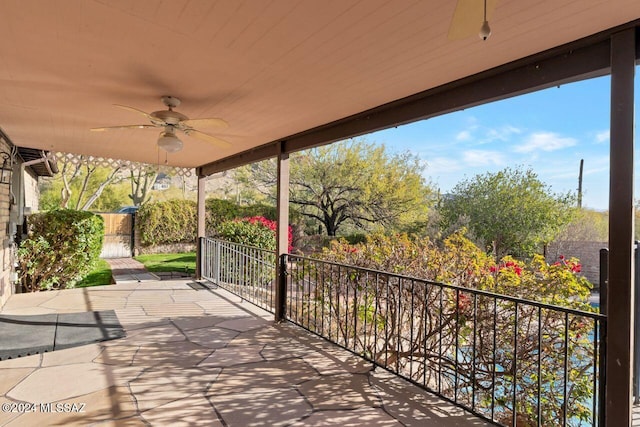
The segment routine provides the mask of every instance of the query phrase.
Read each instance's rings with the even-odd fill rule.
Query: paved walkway
[[[143,264],[132,258],[115,258],[111,259],[105,259],[110,265],[112,272],[112,276],[116,284],[121,283],[135,282],[154,281],[161,280],[158,276],[146,270]]]
[[[220,289],[214,290],[187,280],[154,282],[131,282],[108,286],[14,295],[0,312],[4,314],[32,314],[114,309],[127,334],[125,338],[0,362],[0,400],[3,410],[0,414],[0,425],[15,427],[54,425],[147,426],[408,426],[439,427],[488,425],[475,417],[379,369],[375,370],[361,359],[288,323],[274,324],[271,315]]]

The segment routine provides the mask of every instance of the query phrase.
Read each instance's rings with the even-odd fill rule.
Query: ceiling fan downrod
[[[491,29],[487,20],[487,0],[484,0],[484,8],[483,23],[480,29],[479,36],[483,41],[487,40],[491,34]]]

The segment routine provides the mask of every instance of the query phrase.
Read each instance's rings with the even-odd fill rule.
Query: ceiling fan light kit
[[[177,137],[172,129],[170,130],[166,130],[160,133],[157,143],[158,147],[164,150],[169,153],[174,153],[180,151],[183,147],[183,142]]]
[[[158,147],[169,153],[174,153],[180,151],[183,147],[183,143],[175,134],[176,130],[181,131],[187,135],[210,143],[220,147],[228,147],[232,144],[224,140],[204,132],[197,130],[194,126],[201,126],[219,128],[225,128],[229,125],[223,120],[218,118],[190,119],[185,115],[173,110],[181,103],[180,99],[172,96],[164,96],[160,99],[169,109],[148,113],[133,107],[115,104],[114,106],[143,115],[149,120],[151,124],[137,125],[130,125],[96,128],[90,129],[93,131],[103,131],[160,127],[165,129],[160,134],[157,141]]]

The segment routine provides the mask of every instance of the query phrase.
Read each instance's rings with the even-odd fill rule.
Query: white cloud
[[[463,152],[462,161],[465,165],[474,167],[475,166],[503,165],[505,163],[505,159],[503,154],[497,151],[485,150],[469,150]]]
[[[465,130],[460,132],[456,135],[456,140],[459,141],[469,141],[471,138],[471,133],[469,130]]]
[[[610,132],[609,130],[605,130],[605,131],[598,132],[595,136],[596,141],[597,143],[601,143],[608,142],[610,138]]]
[[[486,133],[487,142],[495,141],[499,141],[508,142],[514,134],[519,134],[523,131],[516,127],[510,125],[506,125],[499,128],[495,128],[489,129]]]
[[[427,165],[426,169],[426,173],[432,175],[442,173],[446,173],[461,170],[464,165],[460,161],[451,158],[441,157],[435,157],[437,158],[430,159],[426,161]]]
[[[574,146],[578,143],[576,139],[568,137],[564,137],[552,132],[538,132],[530,135],[526,138],[523,144],[514,148],[514,152],[525,153],[531,153],[537,151],[543,151],[548,152],[560,150],[569,147]]]

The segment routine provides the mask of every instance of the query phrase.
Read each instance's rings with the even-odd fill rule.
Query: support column
[[[206,193],[205,188],[207,177],[200,174],[200,170],[198,170],[197,202],[197,227],[196,250],[196,279],[202,279],[202,246],[203,240],[206,236],[206,221],[205,223],[206,215],[205,205]]]
[[[611,36],[611,104],[610,149],[609,240],[609,276],[607,294],[608,305],[607,320],[607,343],[605,413],[607,427],[618,427],[631,426],[633,341],[634,264],[633,260],[634,218],[633,194],[634,138],[634,84],[635,62],[635,29],[629,29]]]
[[[284,255],[288,253],[289,204],[289,179],[290,175],[289,166],[289,155],[282,152],[283,144],[281,141],[277,164],[277,232],[276,239],[277,267],[276,294],[275,321],[280,321],[285,318],[286,304],[286,261]]]

